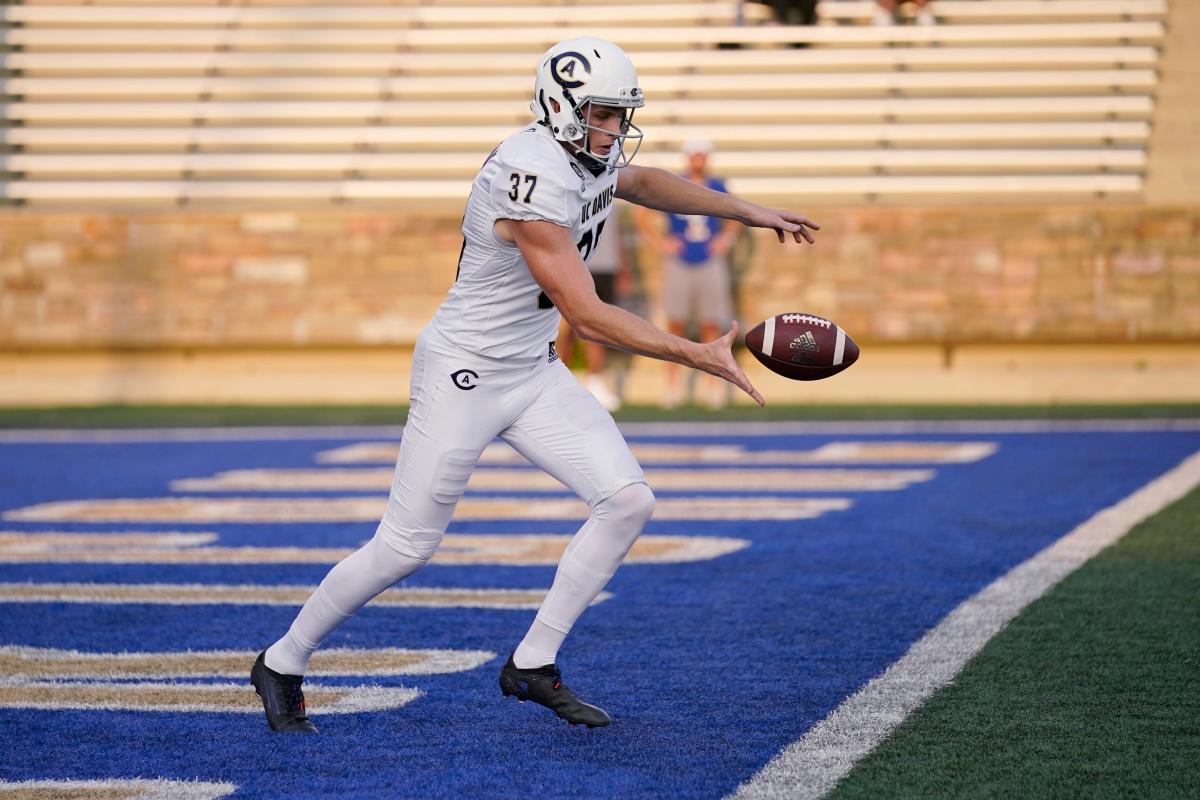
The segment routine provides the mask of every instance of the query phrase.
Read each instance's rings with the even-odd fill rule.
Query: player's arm
[[[725,336],[709,343],[697,343],[669,334],[637,316],[600,300],[595,291],[594,283],[567,228],[542,220],[520,221],[505,219],[497,221],[497,231],[503,238],[512,240],[520,249],[532,275],[568,322],[582,338],[638,354],[683,364],[720,377],[738,386],[762,406],[765,402],[732,356],[731,347],[737,333],[737,322]]]
[[[790,233],[796,242],[814,242],[809,230],[819,230],[820,226],[807,217],[791,211],[767,208],[729,194],[713,190],[661,169],[631,165],[619,170],[615,196],[642,206],[683,215],[700,215],[734,220],[747,226],[775,229],[780,242],[785,242],[785,233]]]

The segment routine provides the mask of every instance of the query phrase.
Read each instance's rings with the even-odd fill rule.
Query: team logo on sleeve
[[[452,381],[457,388],[464,390],[472,390],[477,386],[479,377],[477,373],[469,369],[461,369],[451,374]]]

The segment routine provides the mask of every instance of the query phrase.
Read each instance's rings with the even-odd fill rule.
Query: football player
[[[762,406],[763,400],[730,353],[738,326],[712,342],[697,343],[666,333],[641,318],[599,300],[585,263],[601,236],[615,197],[666,212],[717,217],[775,230],[780,241],[810,242],[817,225],[801,214],[767,208],[698,185],[663,170],[630,165],[643,137],[632,116],[646,102],[631,61],[617,45],[599,38],[581,37],[555,44],[538,62],[532,105],[535,122],[505,139],[488,157],[474,180],[462,225],[463,241],[456,280],[442,306],[416,340],[411,378],[410,407],[386,512],[373,539],[333,568],[305,604],[286,634],[258,656],[250,674],[273,731],[317,732],[306,716],[301,682],[310,656],[330,632],[383,590],[422,567],[436,551],[483,449],[497,437],[576,492],[590,507],[590,516],[565,549],[550,590],[528,631],[502,667],[498,681],[504,695],[541,704],[572,724],[607,726],[610,715],[578,698],[561,680],[556,655],[575,622],[605,586],[652,514],[655,497],[611,416],[558,359],[554,347],[561,313],[582,338],[698,369],[732,382]]]

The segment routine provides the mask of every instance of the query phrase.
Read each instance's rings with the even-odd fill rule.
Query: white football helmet
[[[632,122],[633,110],[642,107],[645,101],[633,64],[621,48],[606,40],[594,37],[577,37],[557,43],[542,56],[537,69],[531,109],[536,117],[547,125],[556,139],[568,143],[580,154],[610,167],[619,168],[628,165],[640,147],[643,134]],[[627,109],[610,154],[605,156],[590,152],[590,131],[600,129],[587,123],[587,106],[588,102]],[[634,144],[632,152],[626,150],[627,139]],[[574,144],[582,138],[582,145]]]

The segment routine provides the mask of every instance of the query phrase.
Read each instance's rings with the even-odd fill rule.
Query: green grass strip
[[[402,425],[408,407],[399,405],[352,405],[292,406],[249,405],[121,405],[0,408],[0,428],[89,428],[248,426],[343,425]],[[948,420],[997,419],[1200,418],[1200,404],[1148,404],[1136,405],[770,405],[766,407],[738,406],[716,412],[691,406],[668,411],[654,406],[626,406],[615,415],[619,421],[701,421],[708,420],[767,421]]]
[[[829,798],[1167,798],[1200,797],[1200,489],[1137,526],[1025,610],[972,660],[950,686],[939,692],[847,776]]]
[[[351,425],[402,425],[407,415],[407,405],[375,406],[279,406],[257,405],[99,405],[32,408],[0,408],[0,428],[133,428]]]

